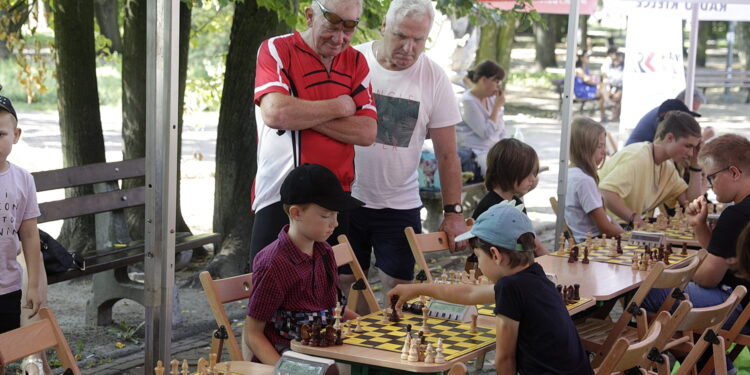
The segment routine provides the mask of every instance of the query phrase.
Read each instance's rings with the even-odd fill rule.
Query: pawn
[[[432,343],[428,343],[427,346],[425,354],[425,363],[433,363],[435,362],[434,349],[432,345]]]
[[[588,260],[589,251],[588,246],[585,246],[584,249],[584,256],[581,262],[584,264],[589,264],[589,258]]]
[[[410,351],[411,338],[409,334],[407,333],[404,338],[404,346],[403,346],[400,358],[403,360],[408,360],[408,358]]]
[[[559,241],[559,245],[560,245],[559,249],[559,253],[564,253],[565,249],[565,245],[566,243],[564,234],[560,234]]]
[[[181,375],[189,375],[189,366],[187,360],[183,360],[181,368]]]
[[[207,362],[204,357],[200,357],[197,363],[197,368],[198,374],[202,375],[206,374],[207,370]],[[158,374],[156,375],[160,375],[162,374]]]
[[[215,372],[215,368],[217,361],[217,353],[211,353],[209,356],[209,370],[212,374],[213,373]]]
[[[633,258],[632,259],[632,267],[630,267],[634,270],[638,270],[640,269],[638,256],[634,254]]]
[[[418,339],[414,338],[412,338],[410,344],[410,348],[409,353],[407,359],[410,362],[417,362],[419,359],[419,354],[418,350],[419,348],[419,344]]]
[[[361,318],[357,318],[356,321],[356,326],[354,330],[355,333],[361,333],[365,332],[363,328],[361,326]]]
[[[170,375],[179,375],[179,365],[180,365],[179,361],[175,359],[170,362],[170,367],[171,367],[170,371]]]
[[[682,246],[682,250],[680,255],[686,256],[687,254],[687,243],[683,242]]]
[[[158,360],[157,363],[156,367],[154,369],[154,373],[157,375],[163,375],[165,370],[163,366],[163,362],[160,360]]]
[[[446,362],[446,360],[444,356],[443,355],[443,345],[442,338],[439,338],[438,341],[436,352],[437,353],[435,357],[435,363],[441,364]]]
[[[388,316],[387,309],[383,309],[381,312],[381,318],[380,322],[383,323],[388,323]]]
[[[478,315],[476,314],[472,314],[471,317],[470,333],[474,334],[478,333],[477,327],[477,323]]]

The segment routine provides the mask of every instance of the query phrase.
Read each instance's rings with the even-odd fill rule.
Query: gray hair
[[[404,18],[408,16],[410,17],[423,15],[428,17],[431,25],[434,19],[434,11],[431,0],[393,0],[390,5],[385,18],[387,25],[394,25]]]
[[[333,7],[328,4],[333,4],[345,1],[354,1],[358,4],[360,12],[360,16],[363,11],[363,0],[313,0],[310,6],[312,9],[314,14],[318,15],[322,15],[322,11],[318,5],[314,3],[317,1],[324,7],[329,10]]]
[[[696,88],[693,91],[693,101],[697,102],[701,104],[705,104],[706,102],[706,97],[704,93],[700,90]],[[682,90],[676,97],[675,99],[677,99],[683,102],[685,102],[686,90]]]

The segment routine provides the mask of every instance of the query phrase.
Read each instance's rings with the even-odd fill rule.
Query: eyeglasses
[[[346,20],[341,17],[335,13],[332,12],[326,9],[319,1],[315,0],[315,2],[318,6],[322,12],[327,21],[334,25],[337,25],[343,23],[344,28],[351,29],[355,28],[359,24],[359,19],[351,20]]]
[[[724,168],[717,171],[706,176],[707,182],[708,180],[709,185],[713,186],[713,180],[715,177],[717,175],[722,172],[729,170],[731,167],[732,166],[728,166]]]

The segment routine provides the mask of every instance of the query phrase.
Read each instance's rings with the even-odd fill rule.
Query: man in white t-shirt
[[[385,291],[399,283],[409,283],[413,278],[414,261],[403,229],[410,225],[419,234],[421,230],[420,211],[422,204],[419,194],[417,169],[424,140],[429,135],[433,143],[437,159],[445,211],[444,220],[440,228],[448,234],[451,251],[464,244],[454,244],[454,237],[466,231],[460,203],[461,187],[460,161],[457,155],[454,125],[462,120],[447,74],[423,53],[435,14],[430,0],[395,0],[391,3],[382,27],[384,39],[355,46],[367,59],[379,120],[375,144],[367,147],[355,146],[355,181],[352,188],[352,195],[365,202],[366,206],[351,213],[349,237],[362,268],[369,269],[371,248],[375,250],[376,266],[380,269]]]

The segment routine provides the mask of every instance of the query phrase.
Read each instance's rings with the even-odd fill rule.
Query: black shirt
[[[496,302],[495,313],[519,322],[516,352],[516,365],[518,373],[535,375],[552,374],[588,375],[593,373],[588,357],[581,343],[580,338],[563,301],[554,284],[548,280],[541,265],[535,263],[515,274],[499,279],[494,287]]]
[[[728,207],[722,212],[712,233],[708,248],[709,253],[722,258],[730,258],[736,256],[736,248],[739,235],[750,220],[750,195],[737,204]],[[721,283],[733,287],[740,285],[744,285],[750,288],[750,283],[746,280],[736,277],[733,271],[729,270],[723,276]]]
[[[493,190],[487,191],[487,193],[477,205],[471,217],[476,220],[479,216],[491,207],[506,200],[499,195]],[[514,197],[515,205],[523,204],[523,201],[519,197]],[[527,212],[524,206],[523,212],[526,214]]]

